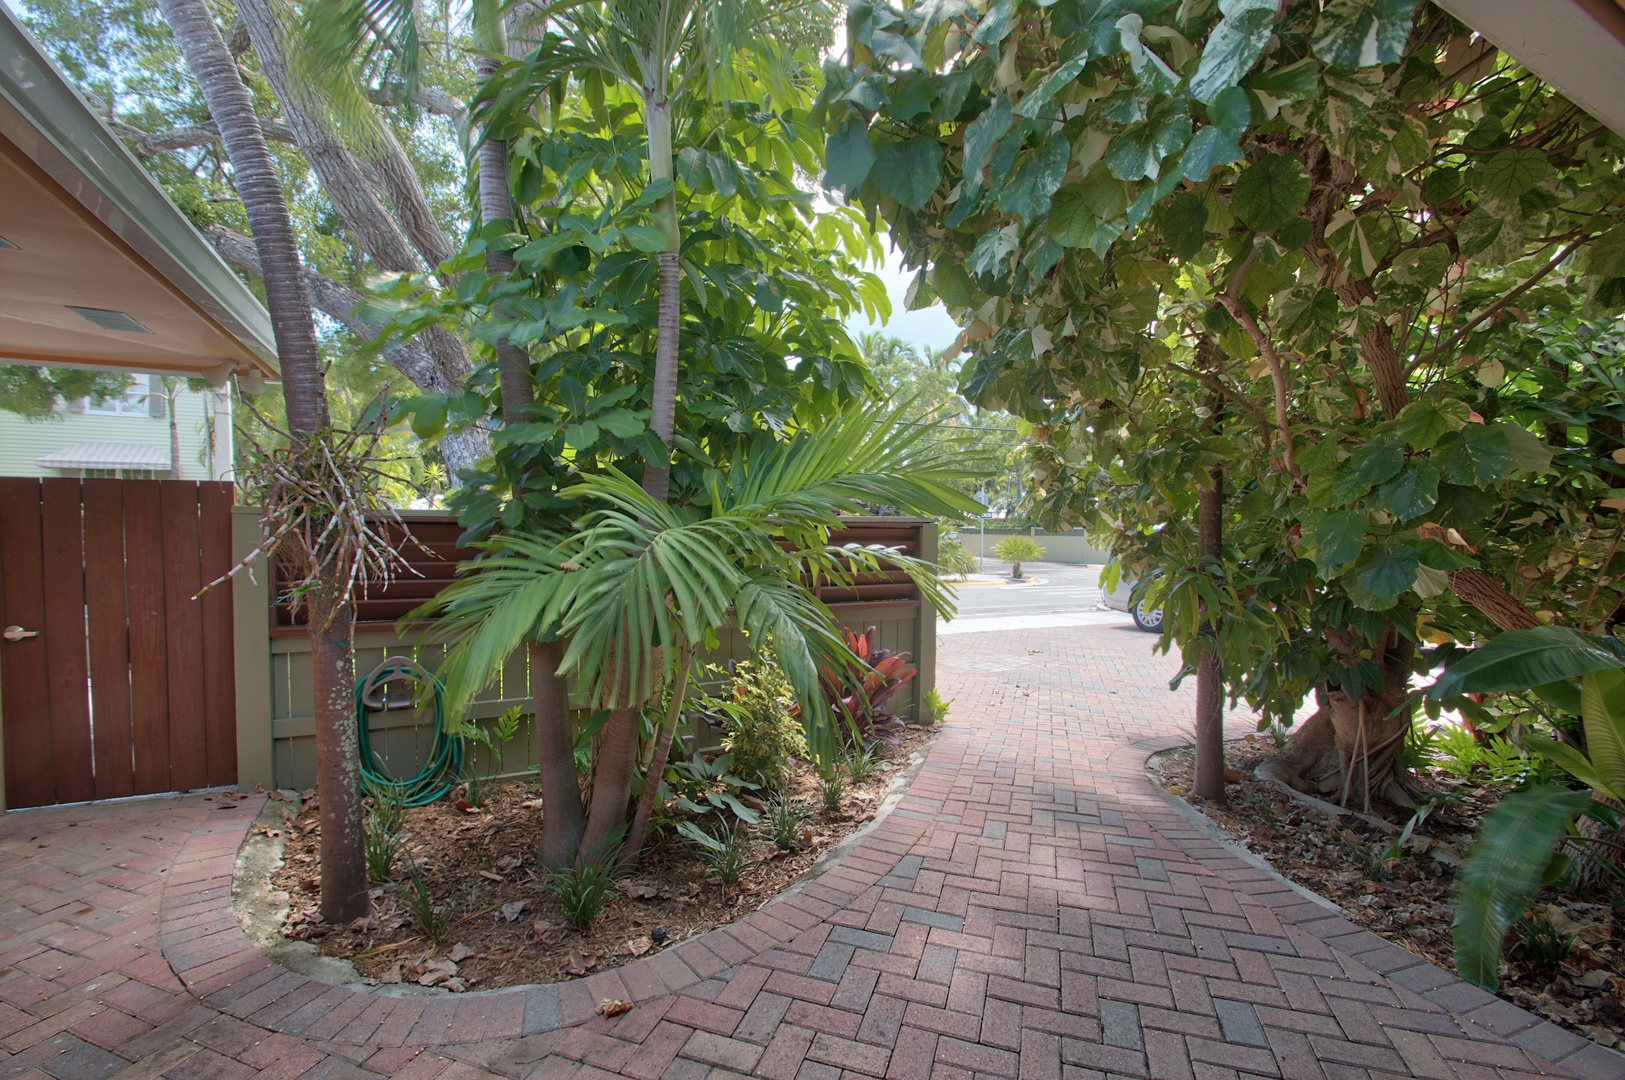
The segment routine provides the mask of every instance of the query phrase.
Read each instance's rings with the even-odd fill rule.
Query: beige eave
[[[0,4],[0,237],[13,247],[0,245],[0,360],[208,376],[219,382],[231,373],[277,379],[279,374],[269,319],[264,309],[46,57],[4,4]],[[72,309],[123,314],[138,326],[125,329],[107,329]]]
[[[1440,6],[1485,37],[1614,131],[1625,135],[1625,4],[1618,0],[1434,0]]]

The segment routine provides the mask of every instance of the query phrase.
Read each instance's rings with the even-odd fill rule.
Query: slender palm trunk
[[[574,736],[566,680],[556,673],[564,653],[564,642],[554,641],[529,645],[529,664],[537,738],[538,763],[543,809],[539,855],[544,865],[557,866],[570,864],[576,857],[585,828],[574,756]]]
[[[665,718],[657,735],[646,775],[644,788],[640,796],[628,835],[622,869],[629,870],[636,868],[656,801],[665,766],[681,715],[689,677],[694,663],[694,652],[687,648],[682,655]]]
[[[645,466],[641,487],[652,497],[665,502],[669,493],[669,456],[674,434],[680,316],[679,267],[680,234],[674,195],[669,195],[656,206],[656,222],[665,234],[665,249],[658,254],[659,290],[655,365],[650,427],[668,450],[667,462]],[[636,768],[640,724],[638,707],[613,710],[604,727],[594,774],[594,786],[582,852],[584,858],[596,857],[626,824],[627,805]],[[671,179],[674,174],[670,105],[662,92],[644,89],[650,180]]]
[[[564,650],[561,642],[535,642],[528,648],[528,663],[538,744],[539,772],[543,808],[539,855],[544,864],[559,865],[576,860],[585,828],[575,767],[573,727],[566,682],[556,673]],[[482,225],[488,225],[512,219],[507,146],[505,140],[487,137],[479,146],[477,175]],[[535,388],[529,353],[504,338],[497,341],[499,392],[504,423],[517,423],[529,417],[534,407]],[[482,25],[476,31],[483,48],[490,52],[507,51],[502,24]],[[491,277],[505,277],[516,269],[510,253],[488,249],[485,268]],[[489,56],[478,60],[479,76],[487,79],[496,73],[498,62]]]
[[[221,135],[258,253],[281,369],[289,426],[297,439],[319,434],[330,425],[324,380],[311,317],[311,303],[286,202],[246,86],[204,0],[160,0],[160,7],[198,83]],[[315,567],[316,588],[309,600],[316,715],[321,833],[321,912],[328,924],[341,924],[365,915],[369,907],[361,835],[361,812],[354,725],[349,696],[353,693],[352,612],[334,601],[335,587],[324,567]]]
[[[649,425],[668,450],[668,462],[657,466],[645,466],[643,487],[654,499],[667,500],[669,489],[669,454],[674,438],[680,327],[680,235],[675,198],[671,193],[656,206],[656,222],[665,235],[665,249],[658,253],[658,311],[651,421]],[[662,95],[645,90],[645,102],[650,181],[674,178],[670,102]]]
[[[607,856],[614,842],[624,829],[640,733],[640,710],[636,707],[613,708],[602,729],[586,828],[580,847],[580,862],[587,863]]]
[[[317,431],[328,425],[325,389],[311,316],[311,306],[288,209],[250,95],[204,0],[160,0],[160,9],[184,55],[221,134],[260,258],[267,303],[276,341],[290,426],[297,431]]]

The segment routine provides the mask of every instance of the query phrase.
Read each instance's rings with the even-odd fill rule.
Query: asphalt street
[[[1024,573],[1032,584],[994,583],[975,582],[956,585],[957,621],[984,617],[1093,612],[1101,610],[1100,566],[1072,566],[1049,563],[1024,564]],[[1008,574],[1008,566],[989,559],[983,563],[986,574]]]

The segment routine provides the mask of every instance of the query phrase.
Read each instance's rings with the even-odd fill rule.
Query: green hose
[[[385,665],[378,668],[357,684],[355,695],[360,767],[364,790],[379,791],[409,807],[421,806],[434,802],[448,793],[461,774],[464,756],[463,739],[448,735],[445,729],[443,707],[443,687],[435,677],[417,664]],[[389,675],[406,676],[420,682],[427,680],[432,690],[434,721],[434,741],[428,761],[416,777],[400,781],[382,770],[382,761],[378,760],[375,769],[368,728],[370,711],[362,698],[367,686]]]

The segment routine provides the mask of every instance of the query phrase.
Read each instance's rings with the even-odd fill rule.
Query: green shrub
[[[585,854],[579,864],[556,867],[549,870],[542,886],[559,902],[565,923],[575,929],[584,931],[588,929],[607,903],[613,886],[619,859],[622,830],[610,838],[610,842],[589,855]]]
[[[774,843],[779,849],[787,852],[794,849],[800,838],[805,825],[807,810],[786,795],[779,798],[769,807],[765,819],[767,829]]]
[[[713,835],[706,832],[691,822],[680,822],[677,827],[678,831],[690,841],[697,855],[717,877],[722,890],[722,898],[725,902],[729,892],[737,886],[743,875],[759,863],[750,855],[750,835],[738,823],[723,828]]]
[[[979,567],[977,558],[968,551],[957,531],[944,531],[939,538],[937,564],[941,571],[964,580],[969,573],[977,571]]]
[[[1042,559],[1046,550],[1030,537],[1017,535],[1006,537],[993,549],[995,557],[1012,565],[1012,578],[1023,578],[1022,563]]]
[[[786,677],[770,655],[760,651],[750,659],[735,663],[717,698],[705,698],[701,707],[721,721],[724,732],[723,747],[733,758],[732,771],[740,777],[772,790],[782,790],[789,779],[792,759],[806,760],[810,755],[801,724],[794,714],[794,693]]]

